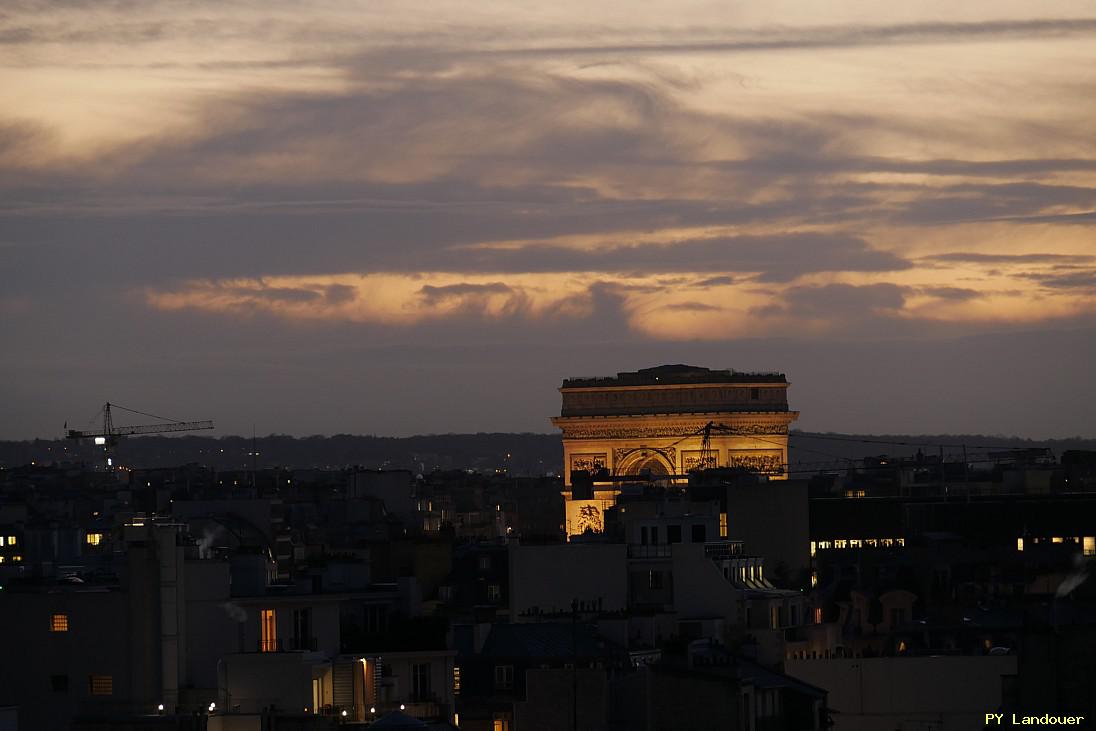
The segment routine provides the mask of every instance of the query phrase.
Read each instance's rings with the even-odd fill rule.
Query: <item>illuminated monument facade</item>
[[[619,490],[613,485],[623,476],[643,475],[670,480],[702,467],[743,467],[779,479],[786,476],[788,427],[799,415],[788,408],[787,394],[788,382],[783,373],[745,373],[680,365],[666,365],[607,377],[566,379],[561,386],[562,404],[560,416],[551,419],[562,432],[569,535],[588,527],[599,531],[598,514],[611,504]],[[572,473],[578,471],[611,476],[617,480],[595,480],[593,500],[572,501]]]

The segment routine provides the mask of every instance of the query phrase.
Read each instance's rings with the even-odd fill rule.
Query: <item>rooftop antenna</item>
[[[256,464],[258,455],[256,441],[256,433],[255,424],[253,423],[252,449],[250,453],[251,459],[251,486],[254,490],[256,487],[256,472],[257,468]]]

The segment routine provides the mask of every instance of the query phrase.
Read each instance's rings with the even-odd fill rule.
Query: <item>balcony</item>
[[[318,640],[314,637],[291,637],[284,640],[280,639],[260,639],[258,642],[258,647],[257,651],[261,653],[284,652],[299,652],[304,651],[315,652],[318,648]]]
[[[285,648],[289,651],[302,651],[315,652],[318,648],[318,640],[314,637],[293,637],[288,640]]]
[[[743,555],[743,541],[713,541],[704,543],[705,556],[714,561],[727,560],[738,557]]]
[[[671,544],[655,544],[651,545],[633,544],[628,544],[628,558],[633,559],[659,559],[671,557]]]

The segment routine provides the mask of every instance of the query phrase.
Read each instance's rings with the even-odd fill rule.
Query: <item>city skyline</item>
[[[787,373],[802,430],[868,433],[984,433],[1036,438],[1088,437],[1096,393],[1086,368],[1096,354],[1096,157],[1091,130],[1096,19],[1088,2],[924,4],[896,9],[863,3],[693,4],[514,4],[492,9],[449,1],[426,14],[400,4],[172,4],[15,2],[0,13],[0,272],[0,335],[9,346],[0,362],[3,439],[58,436],[64,421],[81,423],[108,399],[178,419],[214,419],[221,434],[391,434],[497,431],[551,432],[561,379],[674,363]]]

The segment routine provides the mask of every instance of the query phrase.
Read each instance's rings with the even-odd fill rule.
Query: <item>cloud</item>
[[[982,293],[977,290],[966,288],[965,287],[930,287],[920,288],[918,292],[935,298],[956,301],[963,301],[973,299],[982,296]]]
[[[725,276],[718,276],[702,279],[694,283],[694,286],[703,288],[730,285],[734,284],[736,281],[734,277],[723,275]]]
[[[834,284],[818,286],[798,286],[787,289],[780,298],[780,303],[756,309],[757,314],[791,316],[812,319],[832,320],[857,319],[873,315],[884,314],[889,315],[897,313],[904,304],[908,289],[889,283],[858,286],[845,284]]]
[[[1096,294],[1096,269],[1087,269],[1087,270],[1026,273],[1019,274],[1020,277],[1034,281],[1043,287],[1062,290],[1078,290],[1087,291]]]
[[[923,257],[927,260],[944,262],[997,263],[1005,264],[1010,263],[1024,264],[1033,263],[1084,262],[1095,260],[1096,256],[1058,254],[1050,253],[1007,254],[972,252],[949,252]]]
[[[663,309],[671,311],[688,312],[718,312],[722,309],[718,306],[706,303],[698,302],[680,302],[665,305]]]

